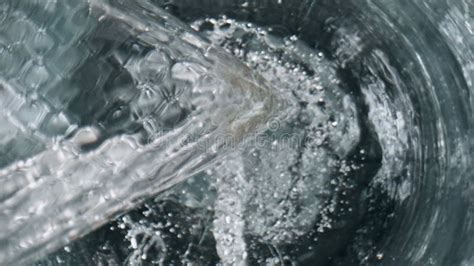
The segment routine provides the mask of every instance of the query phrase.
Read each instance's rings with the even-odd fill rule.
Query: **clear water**
[[[472,78],[473,49],[471,3],[460,1],[347,1],[344,5],[331,1],[225,1],[184,1],[173,4],[157,1],[116,2],[90,1],[91,6],[56,3],[3,4],[5,20],[17,23],[17,32],[2,28],[3,53],[2,88],[2,140],[1,199],[0,261],[29,263],[54,250],[58,250],[35,263],[41,265],[113,264],[271,265],[472,265],[474,224],[472,188],[473,117]],[[160,6],[189,24],[194,31],[155,6]],[[43,22],[42,11],[58,19]],[[52,39],[50,48],[39,40]],[[17,72],[8,66],[26,69]]]

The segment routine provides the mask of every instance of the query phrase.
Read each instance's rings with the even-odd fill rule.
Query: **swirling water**
[[[54,116],[57,124],[79,118],[78,125],[53,144],[61,150],[77,145],[87,160],[95,161],[110,153],[127,171],[115,172],[106,164],[100,175],[70,170],[72,180],[82,180],[65,185],[29,186],[20,181],[29,179],[10,175],[9,171],[32,166],[26,161],[5,170],[4,175],[18,181],[12,191],[26,187],[30,206],[40,204],[46,215],[60,215],[74,221],[68,228],[83,230],[73,234],[47,234],[46,248],[31,251],[39,255],[95,228],[112,215],[130,208],[133,204],[113,201],[150,198],[145,204],[48,257],[38,264],[187,264],[259,264],[362,265],[383,263],[389,265],[471,265],[474,261],[474,201],[472,196],[473,160],[473,33],[472,4],[467,1],[311,1],[207,1],[154,2],[189,23],[199,34],[186,35],[167,47],[169,52],[186,51],[186,64],[175,63],[179,77],[167,80],[160,67],[170,63],[148,46],[163,39],[170,26],[151,29],[133,46],[118,46],[130,36],[130,21],[155,21],[168,16],[158,9],[142,18],[128,15],[142,13],[132,5],[129,12],[98,14],[95,19],[109,21],[94,29],[86,45],[94,45],[98,55],[107,50],[126,70],[125,78],[94,60],[73,71],[57,63],[64,72],[73,72],[70,90],[96,75],[97,79],[92,81],[94,90],[127,103],[118,105],[112,100],[105,107],[97,102],[95,110],[87,110],[84,100],[96,101],[97,95],[77,97],[66,113]],[[266,129],[255,137],[219,146],[222,157],[192,177],[185,169],[193,164],[189,158],[207,162],[207,158],[195,153],[173,156],[153,145],[155,139],[165,138],[174,143],[178,137],[188,137],[189,130],[198,124],[171,106],[158,116],[155,126],[146,117],[156,110],[157,99],[149,96],[142,85],[166,84],[154,90],[196,86],[203,89],[192,96],[209,93],[208,83],[200,87],[193,82],[202,63],[198,47],[201,42],[221,47],[240,60],[220,57],[224,64],[205,73],[222,82],[223,93],[235,86],[229,75],[262,77],[266,80],[252,83],[283,98],[286,104],[278,106],[284,117],[262,111],[263,118],[251,108],[270,96],[260,94],[244,96],[249,105],[241,107],[241,90],[225,100],[206,97],[179,97],[180,101],[200,99],[194,106],[203,106],[201,119],[210,118],[214,123],[240,115],[243,127],[256,116],[257,124],[267,124]],[[44,238],[44,228],[60,227],[52,218],[43,228],[43,219],[15,226],[35,226],[16,235],[9,228],[2,228],[4,239],[34,243],[35,229]],[[164,173],[180,171],[182,178],[172,178],[169,183],[160,181],[166,173],[143,183],[131,177],[137,172],[149,179],[151,164],[165,165],[174,162]],[[8,154],[4,160],[14,160],[23,155],[35,153],[35,141],[9,133],[7,141],[31,141],[32,145],[10,145],[31,149]],[[121,140],[128,141],[130,135],[141,139],[136,146],[151,150],[146,157],[132,149],[117,151]],[[83,204],[84,193],[109,176],[119,177],[91,196],[92,205]],[[17,84],[10,79],[4,82],[5,93],[29,84]],[[252,72],[242,67],[227,73],[218,72],[242,61]],[[12,262],[23,254],[16,248],[7,253]],[[4,103],[7,111],[13,108],[18,100],[12,98]],[[190,178],[155,197],[157,193],[185,178]],[[136,120],[120,118],[122,113],[139,115]],[[127,96],[133,87],[146,95]],[[38,121],[27,115],[28,129]],[[4,212],[2,219],[11,222],[12,213]],[[97,74],[110,72],[112,82]],[[49,97],[68,97],[55,90]],[[199,130],[193,140],[208,136]],[[79,162],[74,169],[89,169]],[[65,156],[64,162],[78,162]]]

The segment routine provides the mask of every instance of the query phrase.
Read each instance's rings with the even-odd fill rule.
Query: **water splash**
[[[473,233],[472,167],[473,136],[471,59],[473,54],[471,4],[467,1],[433,0],[420,2],[375,0],[345,1],[343,5],[330,0],[306,1],[296,4],[292,1],[262,1],[218,0],[169,2],[156,0],[155,2],[188,22],[216,45],[222,46],[253,70],[244,75],[261,74],[288,103],[284,117],[272,120],[256,139],[245,139],[236,146],[225,137],[221,147],[233,147],[215,168],[210,168],[150,200],[145,205],[130,212],[47,258],[45,263],[170,264],[199,264],[238,263],[258,264],[377,265],[466,265],[472,261]],[[155,110],[156,96],[145,93],[141,97],[122,98],[133,107],[99,115],[83,110],[93,120],[108,121],[108,138],[139,133],[141,146],[151,144],[163,134],[154,134],[157,127],[142,120],[138,123],[113,122],[113,118],[127,112],[147,115]],[[65,137],[81,143],[81,151],[96,150],[94,143],[102,143],[102,128],[91,126],[88,119],[76,137]],[[148,79],[148,73],[162,72],[153,68],[169,59],[150,54],[151,65],[132,63],[128,69],[133,75],[123,77],[111,86],[135,79]],[[173,122],[185,121],[189,114],[172,104],[166,119],[156,121],[164,132],[172,132]],[[192,82],[198,69],[192,61],[190,73],[181,74],[188,64],[177,64],[179,79]],[[129,62],[122,54],[134,47],[127,47],[117,53],[120,62]],[[63,126],[64,116],[58,116],[55,123]],[[76,103],[74,110],[80,114],[83,108]],[[98,69],[92,63],[84,69]],[[108,36],[105,29],[98,36]],[[11,106],[18,104],[18,100],[11,100]],[[168,35],[160,35],[159,39],[166,40]],[[173,98],[176,92],[164,96]]]
[[[316,98],[302,93],[306,89],[297,77],[315,77],[334,81],[337,86],[321,86],[324,82],[311,80],[318,95],[340,90],[335,102],[341,102],[341,97],[348,94],[347,109],[329,105],[328,109],[339,111],[343,117],[354,112],[357,123],[336,120],[335,125],[357,125],[360,136],[348,137],[336,128],[326,132],[339,137],[335,143],[324,142],[319,154],[323,157],[346,153],[337,147],[348,147],[346,157],[336,158],[337,166],[324,165],[332,174],[313,179],[306,187],[292,186],[291,179],[304,173],[300,167],[294,176],[283,167],[292,163],[295,153],[305,154],[304,148],[299,149],[278,138],[278,131],[289,127],[283,122],[270,123],[270,130],[263,134],[268,141],[259,147],[247,146],[229,156],[218,168],[192,179],[147,205],[160,217],[172,209],[163,206],[173,201],[196,220],[184,222],[189,227],[203,229],[191,234],[191,240],[177,242],[177,233],[167,233],[163,239],[169,252],[148,252],[145,260],[133,260],[135,264],[148,263],[152,257],[163,259],[165,263],[191,262],[269,264],[310,263],[320,265],[384,264],[391,265],[447,265],[468,264],[472,259],[472,193],[470,164],[472,156],[472,81],[470,77],[472,49],[470,5],[467,1],[451,1],[431,0],[420,3],[413,1],[348,1],[340,5],[324,0],[296,3],[281,1],[208,1],[204,4],[189,0],[172,4],[158,1],[163,6],[186,20],[216,43],[224,47],[266,78],[290,100],[293,112],[283,121],[298,121],[304,124],[297,127],[290,126],[292,132],[305,132],[305,127],[315,118],[310,115],[322,107],[308,108],[310,102]],[[156,220],[145,216],[146,207],[126,215],[134,218],[131,228],[143,221]],[[115,255],[107,257],[116,262],[125,261],[118,251],[126,252],[131,242],[112,247]],[[107,243],[109,236],[94,234],[88,237],[95,243]],[[295,198],[287,199],[278,195],[296,188]],[[313,199],[313,206],[299,199]],[[315,222],[313,227],[306,225],[305,221]],[[143,235],[135,234],[138,244]],[[229,17],[219,17],[223,12]],[[92,254],[104,254],[88,250]]]

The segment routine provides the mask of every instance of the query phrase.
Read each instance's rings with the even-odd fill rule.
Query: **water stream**
[[[263,128],[278,106],[278,100],[269,90],[264,80],[251,72],[243,65],[194,33],[191,29],[145,1],[125,5],[106,1],[37,3],[20,1],[3,3],[2,8],[7,11],[3,25],[3,52],[5,56],[1,87],[2,153],[0,220],[0,263],[5,264],[31,262],[31,258],[50,252],[96,228],[115,215],[132,207],[145,197],[157,194],[196,173],[223,153],[218,136],[229,136],[237,143]],[[12,71],[15,67],[23,69]]]

